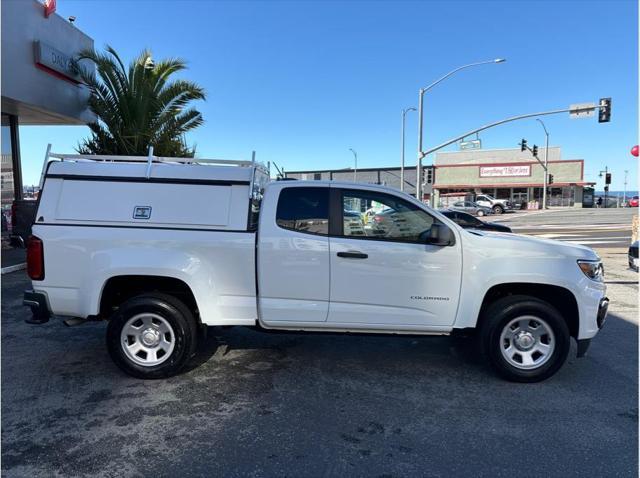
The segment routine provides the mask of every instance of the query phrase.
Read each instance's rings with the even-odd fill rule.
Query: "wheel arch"
[[[494,285],[485,293],[477,318],[477,327],[481,327],[484,314],[488,307],[497,300],[510,295],[524,295],[536,298],[547,302],[558,310],[566,322],[571,336],[577,339],[579,331],[579,309],[577,301],[574,294],[568,289],[564,287],[550,284],[526,283],[513,282]]]
[[[182,301],[195,317],[200,325],[201,322],[198,303],[190,286],[183,280],[172,276],[158,275],[123,274],[110,277],[103,284],[99,299],[99,316],[106,319],[125,301],[140,294],[152,292],[161,292],[172,296]]]

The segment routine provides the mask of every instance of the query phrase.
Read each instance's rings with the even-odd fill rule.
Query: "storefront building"
[[[36,0],[2,1],[1,34],[1,55],[2,61],[1,90],[1,173],[3,225],[3,234],[6,226],[5,218],[10,221],[7,212],[15,199],[22,199],[23,193],[21,160],[19,138],[19,125],[74,125],[85,124],[94,119],[87,105],[89,91],[81,86],[74,57],[83,49],[93,48],[93,40],[78,29],[73,24],[53,12],[46,17],[44,5]],[[29,161],[43,161],[44,150],[41,157],[25,159]]]
[[[465,192],[490,194],[498,199],[508,199],[517,204],[525,204],[529,207],[541,207],[544,176],[544,168],[528,151],[522,152],[518,149],[497,149],[495,150],[474,150],[436,153],[435,165],[434,204],[441,205],[441,195]],[[548,168],[553,182],[548,185],[547,200],[548,206],[580,207],[591,205],[590,201],[593,183],[584,181],[584,160],[580,159],[561,160],[561,148],[550,146],[548,154]],[[544,148],[540,148],[538,156],[544,160]]]

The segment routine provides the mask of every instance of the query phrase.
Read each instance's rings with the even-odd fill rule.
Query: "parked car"
[[[257,163],[197,159],[193,163],[174,158],[55,155],[62,160],[48,163],[27,256],[27,269],[33,287],[24,294],[24,304],[32,309],[31,323],[45,323],[53,316],[67,316],[67,326],[94,320],[106,320],[107,349],[114,362],[129,375],[147,379],[176,375],[195,352],[203,327],[246,326],[266,331],[289,331],[445,335],[474,332],[492,367],[507,380],[535,382],[552,376],[566,360],[573,337],[581,357],[604,322],[608,308],[601,259],[588,247],[510,234],[478,234],[464,229],[449,218],[396,189],[376,185],[318,181],[269,181],[267,168]],[[380,205],[378,229],[365,229],[365,235],[343,227],[348,204]],[[356,218],[347,212],[349,223]]]
[[[639,196],[633,196],[633,197],[629,199],[628,203],[629,207],[638,207],[640,201]]]
[[[493,213],[492,209],[482,206],[474,202],[470,201],[458,201],[451,206],[450,209],[459,211],[467,213],[476,216],[482,217]]]
[[[628,250],[628,261],[629,267],[637,272],[639,271],[640,262],[639,261],[639,241],[634,241],[630,246]]]
[[[496,199],[491,196],[487,194],[481,194],[476,196],[475,202],[480,205],[491,209],[494,214],[502,214],[506,211],[509,211],[513,209],[513,205],[510,200],[504,199]]]
[[[445,210],[440,212],[445,216],[452,220],[465,229],[476,229],[500,232],[504,232],[511,233],[512,231],[510,227],[497,223],[487,222],[480,220],[468,213],[455,210]]]

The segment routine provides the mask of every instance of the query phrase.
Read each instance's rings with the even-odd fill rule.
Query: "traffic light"
[[[605,178],[605,184],[607,185],[611,184],[611,173],[606,173]]]
[[[538,151],[538,146],[536,145],[534,145],[531,151],[533,156],[536,157],[537,157]]]
[[[527,148],[527,140],[523,138],[520,144],[521,146],[521,152],[524,152]]]
[[[604,123],[609,122],[611,117],[611,98],[601,98],[599,102],[599,106],[600,106],[599,110],[598,123]]]
[[[548,174],[548,185],[553,184],[554,178],[553,174]]]

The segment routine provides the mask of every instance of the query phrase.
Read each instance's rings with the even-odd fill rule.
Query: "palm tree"
[[[150,51],[145,50],[126,68],[114,49],[107,46],[106,53],[98,53],[93,50],[83,51],[77,60],[87,60],[95,65],[95,70],[80,67],[79,71],[83,81],[90,90],[89,108],[97,115],[97,121],[88,125],[92,136],[83,140],[78,147],[80,154],[147,155],[149,146],[153,146],[155,156],[193,157],[196,149],[188,147],[184,139],[185,133],[201,125],[203,121],[201,113],[188,105],[192,100],[205,100],[205,91],[195,83],[180,79],[169,81],[170,76],[187,68],[183,60],[175,58],[154,62]]]

